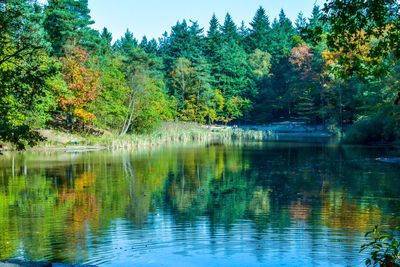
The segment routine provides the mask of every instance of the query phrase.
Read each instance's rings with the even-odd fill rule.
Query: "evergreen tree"
[[[156,54],[158,51],[158,46],[157,42],[154,38],[149,41],[148,41],[146,36],[143,36],[141,43],[140,42],[139,47],[143,49],[146,52],[150,54]]]
[[[212,110],[215,105],[213,105],[214,101],[214,93],[210,85],[210,73],[208,63],[202,58],[195,67],[188,59],[180,57],[176,60],[173,66],[172,72],[170,73],[171,83],[171,87],[175,96],[178,100],[178,108],[180,119],[186,121],[193,121],[203,123],[213,115],[210,114],[215,114],[215,110]]]
[[[222,38],[220,30],[220,26],[217,18],[214,13],[209,24],[209,28],[206,41],[207,41],[206,50],[206,54],[209,60],[212,62],[216,52],[219,48],[221,44]]]
[[[295,23],[295,28],[297,32],[300,36],[303,36],[307,26],[307,23],[306,18],[305,18],[303,13],[301,12],[300,12],[297,17]]]
[[[271,36],[272,39],[271,44],[269,51],[273,57],[275,62],[277,62],[283,57],[290,55],[290,51],[294,46],[293,37],[295,33],[294,29],[290,20],[286,16],[283,10],[281,10],[279,16],[278,20],[275,19],[272,25]]]
[[[132,32],[128,29],[127,29],[124,35],[119,40],[118,39],[114,45],[114,48],[115,50],[120,52],[125,55],[129,55],[131,52],[133,50],[138,47],[138,43],[136,38],[134,38],[134,36]]]
[[[269,19],[263,7],[259,7],[250,25],[251,26],[250,30],[250,34],[247,42],[249,51],[254,51],[255,49],[259,49],[263,51],[269,51],[270,41],[271,41],[270,32],[271,31]]]
[[[223,40],[226,41],[234,41],[238,42],[239,40],[239,36],[237,27],[229,13],[227,13],[223,24],[221,27],[221,31]]]
[[[220,30],[220,25],[218,20],[215,14],[214,13],[209,23],[209,29],[207,33],[207,36],[209,40],[213,40],[215,45],[217,40],[218,41],[220,40],[221,34],[219,28]]]
[[[100,36],[102,45],[101,43],[103,53],[110,53],[112,49],[112,38],[113,40],[112,34],[107,28],[103,28],[103,29]]]
[[[107,46],[111,47],[112,40],[113,38],[112,34],[107,28],[103,28],[101,35],[101,37],[105,42]]]
[[[233,39],[222,44],[222,47],[216,52],[216,62],[214,75],[216,80],[215,88],[220,89],[224,96],[228,98],[235,96],[239,96],[245,98],[249,98],[256,94],[252,77],[252,70],[248,60],[248,56],[242,47],[237,44]]]
[[[189,27],[185,19],[181,22],[177,22],[175,26],[173,26],[171,30],[171,34],[163,39],[160,46],[166,64],[167,70],[170,70],[172,66],[174,60],[180,57],[184,57],[193,62],[197,62],[202,56],[204,49],[205,44],[203,34],[203,29],[199,27],[198,22],[193,22]]]
[[[144,50],[145,50],[148,44],[148,41],[146,36],[144,36],[143,35],[142,40],[139,45],[139,47],[143,49]]]
[[[53,53],[58,56],[62,55],[64,47],[68,43],[73,45],[82,44],[85,38],[94,33],[88,26],[94,23],[91,19],[90,15],[90,11],[88,7],[88,0],[49,0],[45,9],[46,19],[44,23],[45,29],[47,30],[53,49]]]
[[[249,34],[249,30],[246,26],[244,21],[242,21],[240,26],[238,30],[238,33],[240,38],[240,42],[241,44],[247,39]]]
[[[327,29],[326,23],[323,20],[323,14],[318,5],[314,5],[311,16],[307,25],[305,25],[307,26],[302,28],[302,35],[305,40],[315,46],[316,45],[321,42],[322,39],[322,35]]]
[[[290,69],[289,56],[295,44],[294,39],[295,31],[290,20],[286,16],[282,9],[277,20],[276,18],[272,24],[271,33],[271,44],[268,50],[272,57],[271,77],[269,81],[265,81],[260,85],[264,86],[268,86],[268,88],[261,88],[259,89],[268,100],[262,101],[263,102],[267,101],[264,106],[264,109],[268,110],[267,112],[261,111],[259,112],[265,114],[269,117],[280,118],[278,119],[288,118],[292,112],[292,100],[290,97],[288,83],[289,85],[289,75],[288,70]]]
[[[145,50],[147,53],[154,54],[158,53],[158,44],[157,42],[154,38],[152,39],[148,42]]]

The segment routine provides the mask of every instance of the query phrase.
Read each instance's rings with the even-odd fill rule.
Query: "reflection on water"
[[[373,225],[386,223],[391,216],[400,214],[400,186],[399,167],[376,162],[374,158],[388,152],[375,148],[341,148],[312,144],[276,143],[248,143],[239,145],[212,145],[200,147],[166,148],[155,151],[138,153],[118,152],[107,152],[75,154],[28,154],[0,157],[0,259],[19,258],[27,260],[44,260],[69,263],[88,263],[97,265],[174,266],[241,266],[276,265],[359,266],[363,256],[358,254],[359,246],[364,242],[363,233]]]

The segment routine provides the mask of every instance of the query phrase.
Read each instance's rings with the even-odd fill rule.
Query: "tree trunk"
[[[131,99],[129,103],[130,114],[128,116],[125,121],[122,129],[120,135],[121,136],[125,135],[128,131],[131,125],[134,113],[134,99],[133,92],[131,98]]]

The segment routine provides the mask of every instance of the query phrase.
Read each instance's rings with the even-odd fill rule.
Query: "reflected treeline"
[[[381,154],[381,150],[294,145],[275,143],[255,143],[239,145],[210,145],[206,147],[167,148],[143,153],[111,152],[80,154],[29,154],[3,156],[0,160],[2,167],[0,174],[0,260],[20,256],[33,260],[44,259],[67,262],[84,262],[89,256],[88,247],[95,247],[110,229],[114,220],[127,218],[134,227],[143,228],[149,223],[148,215],[160,212],[170,214],[177,223],[189,223],[195,226],[199,217],[208,219],[210,239],[217,228],[223,226],[227,232],[240,220],[252,222],[256,231],[263,232],[287,227],[294,223],[306,223],[311,227],[343,228],[364,231],[372,225],[385,222],[391,214],[400,212],[398,168],[377,163],[373,159]]]

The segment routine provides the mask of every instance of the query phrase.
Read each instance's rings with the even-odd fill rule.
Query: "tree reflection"
[[[268,144],[251,146],[223,145],[214,144],[203,147],[192,147],[160,150],[140,153],[112,152],[85,154],[53,154],[45,155],[25,154],[21,156],[3,156],[0,160],[4,166],[0,176],[0,260],[20,256],[32,260],[49,260],[76,263],[85,261],[90,257],[88,249],[102,245],[104,233],[108,231],[115,220],[127,218],[134,227],[145,228],[149,221],[149,216],[155,213],[169,213],[177,223],[188,222],[194,225],[206,218],[211,246],[218,237],[217,233],[222,227],[229,237],[236,234],[230,230],[240,221],[251,222],[257,234],[272,230],[284,236],[284,229],[295,223],[305,223],[313,227],[324,226],[331,228],[364,230],[385,220],[391,212],[397,212],[396,188],[400,188],[398,179],[394,179],[397,173],[391,166],[385,171],[377,169],[356,161],[361,154],[341,150],[320,147],[272,146]],[[262,259],[265,248],[261,236],[254,250]]]

